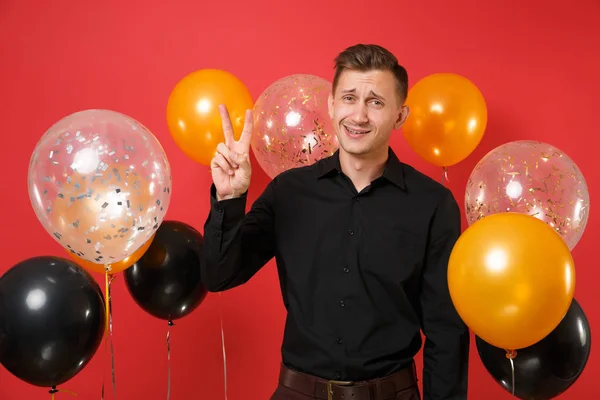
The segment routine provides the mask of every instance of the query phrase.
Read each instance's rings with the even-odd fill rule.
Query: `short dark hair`
[[[335,73],[331,92],[335,92],[341,75],[346,70],[368,71],[371,70],[387,70],[393,73],[396,80],[398,94],[402,102],[406,100],[408,89],[408,75],[406,70],[403,66],[399,65],[397,58],[388,50],[378,45],[372,44],[358,44],[347,48],[338,55],[335,59]]]

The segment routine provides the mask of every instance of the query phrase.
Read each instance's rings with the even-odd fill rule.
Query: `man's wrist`
[[[217,201],[221,201],[233,199],[239,197],[240,197],[240,195],[235,193],[228,195],[223,195],[223,196],[218,193],[217,192],[216,197]]]
[[[220,195],[215,189],[214,195],[216,200],[218,201],[222,201],[235,199],[242,198],[247,194],[248,190],[247,189],[243,191],[237,191],[231,194],[224,195]]]

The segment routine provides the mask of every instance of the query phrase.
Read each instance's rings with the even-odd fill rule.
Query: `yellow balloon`
[[[448,282],[451,298],[461,318],[476,335],[491,345],[508,350],[515,350],[531,346],[553,331],[563,318],[568,310],[574,295],[575,281],[574,262],[568,247],[562,238],[547,224],[533,216],[517,213],[498,213],[486,217],[470,226],[459,238],[451,254],[448,267]]]
[[[487,109],[485,100],[481,92],[470,80],[457,74],[445,73],[438,73],[426,77],[417,82],[409,91],[406,103],[410,109],[410,113],[403,127],[403,133],[408,143],[417,154],[430,163],[443,167],[448,167],[461,161],[471,154],[479,144],[484,134],[487,124]]]

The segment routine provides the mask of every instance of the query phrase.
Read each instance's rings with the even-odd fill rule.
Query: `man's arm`
[[[202,268],[202,279],[208,290],[213,292],[226,290],[244,284],[261,269],[274,255],[275,249],[273,205],[275,181],[273,179],[261,195],[253,204],[247,215],[245,209],[247,197],[245,193],[239,197],[218,201],[214,185],[211,186],[211,208],[204,227],[204,247],[205,259]]]
[[[470,338],[468,328],[460,318],[452,303],[447,282],[448,261],[453,247],[461,232],[460,210],[451,192],[447,191],[446,195],[437,208],[431,226],[420,298],[422,311],[422,326],[426,339],[424,347],[423,390],[424,400],[466,400],[468,384],[468,363]]]

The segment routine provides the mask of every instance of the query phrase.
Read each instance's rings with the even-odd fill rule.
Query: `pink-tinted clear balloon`
[[[573,160],[562,151],[548,144],[536,141],[514,141],[498,147],[481,159],[472,172],[467,183],[465,198],[465,209],[468,225],[472,224],[488,215],[504,212],[516,212],[535,216],[555,229],[572,251],[584,232],[589,217],[590,201],[588,188],[583,175]]]
[[[37,144],[32,155],[28,173],[28,187],[30,200],[36,215],[48,233],[60,244],[83,259],[108,266],[131,255],[153,235],[163,220],[169,207],[171,192],[171,172],[169,163],[163,148],[151,132],[136,120],[120,113],[108,110],[85,110],[70,115],[57,122],[44,134]]]
[[[260,96],[254,105],[254,130],[251,144],[254,154],[265,173],[272,178],[282,172],[292,168],[310,165],[321,159],[332,155],[339,146],[328,111],[328,99],[331,89],[331,83],[319,77],[305,74],[297,74],[282,78],[271,84]]]

